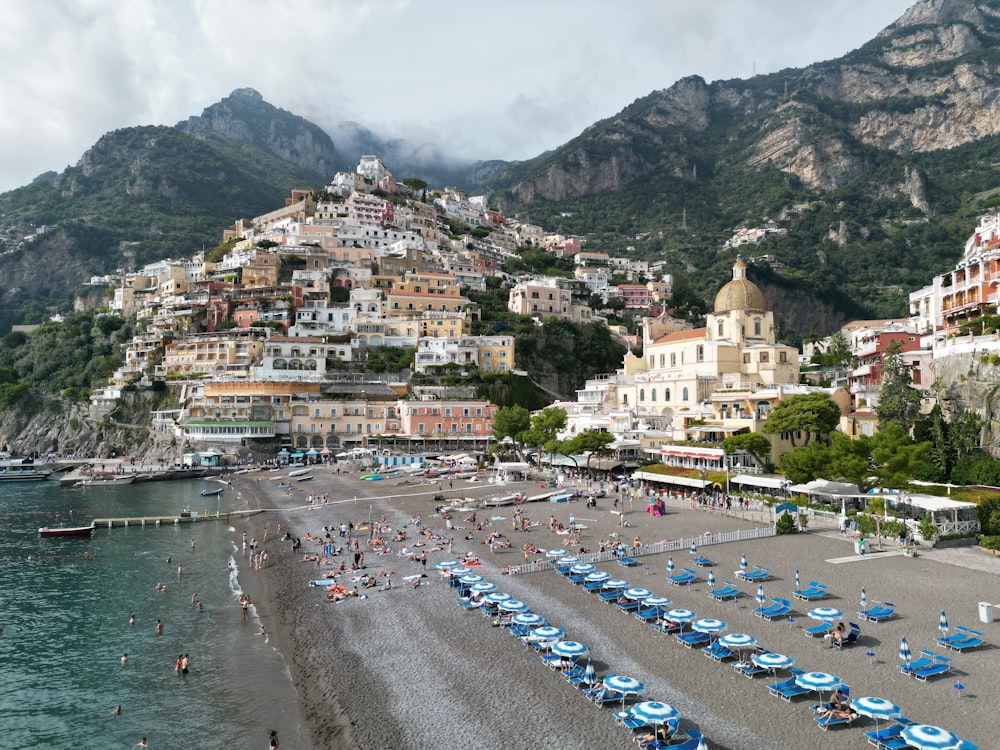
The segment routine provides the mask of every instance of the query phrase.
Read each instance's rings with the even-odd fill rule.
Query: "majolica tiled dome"
[[[715,298],[714,309],[714,314],[723,314],[733,310],[765,312],[765,302],[763,294],[755,284],[746,279],[746,266],[741,260],[737,260],[733,268],[733,279],[722,287]]]

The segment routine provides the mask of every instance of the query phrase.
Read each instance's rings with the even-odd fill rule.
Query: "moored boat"
[[[222,494],[225,488],[220,486],[219,488],[203,490],[200,494],[202,496],[216,496]]]
[[[6,458],[0,461],[0,481],[33,481],[44,480],[53,472],[37,467],[32,458]]]
[[[39,532],[40,536],[45,537],[72,536],[89,536],[94,530],[96,526],[92,522],[89,526],[67,527],[63,526],[59,527],[43,527],[39,528]]]

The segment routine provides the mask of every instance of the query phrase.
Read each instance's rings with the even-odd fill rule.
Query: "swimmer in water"
[[[128,654],[126,651],[121,658],[120,660],[122,664],[126,664],[128,660]]]

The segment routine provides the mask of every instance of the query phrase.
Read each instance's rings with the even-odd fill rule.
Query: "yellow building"
[[[252,367],[260,362],[267,331],[262,329],[235,329],[217,333],[191,334],[166,345],[162,361],[156,366],[155,375],[159,379],[194,376],[198,375],[247,377]]]

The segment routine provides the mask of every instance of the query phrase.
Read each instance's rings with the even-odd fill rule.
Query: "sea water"
[[[201,490],[221,486],[202,479],[102,487],[60,487],[56,481],[0,483],[0,702],[0,748],[129,748],[146,736],[150,748],[264,748],[271,728],[293,735],[294,694],[286,666],[253,619],[243,621],[236,570],[249,568],[237,547],[242,529],[223,520],[96,530],[90,538],[40,538],[38,527],[88,525],[93,517],[176,515],[185,507],[211,514],[233,508],[237,499],[230,488],[220,497],[202,497]],[[174,671],[178,655],[190,654],[190,672],[185,676]],[[162,636],[154,633],[158,618],[163,624]],[[196,592],[202,608],[191,602]],[[111,714],[120,705],[121,715]]]

